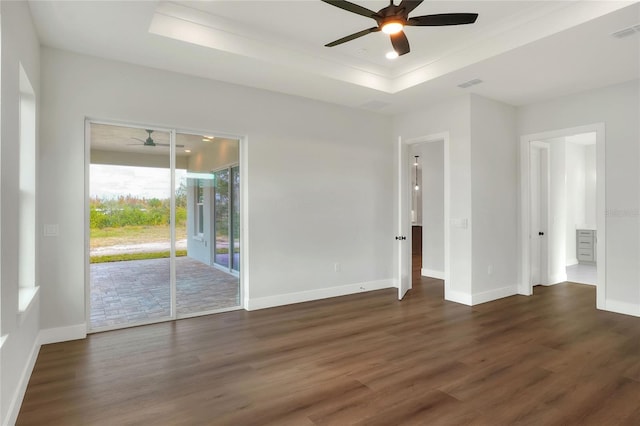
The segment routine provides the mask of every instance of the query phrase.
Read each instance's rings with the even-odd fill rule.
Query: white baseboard
[[[432,270],[433,269],[422,268],[421,271],[421,275],[424,276],[443,280],[445,279],[445,275],[444,271]]]
[[[7,426],[10,425],[15,425],[28,384],[39,353],[40,345],[38,339],[36,338],[22,373],[16,389],[9,405],[7,412],[7,416],[3,425]]]
[[[518,294],[518,290],[517,286],[509,286],[482,292],[473,294],[471,298],[472,302],[472,305],[476,305],[500,299],[506,297],[512,296]]]
[[[546,286],[550,286],[565,282],[567,281],[567,276],[566,272],[565,272],[554,275],[548,277],[548,283],[542,285]]]
[[[249,299],[247,305],[247,310],[256,310],[298,303],[353,294],[358,293],[395,287],[393,278],[392,279],[382,280],[359,283],[300,292],[282,294],[273,296]]]
[[[451,290],[445,289],[445,300],[454,302],[470,306],[472,305],[472,295],[467,293]]]
[[[577,258],[573,258],[571,259],[567,259],[566,264],[567,267],[577,265],[579,263]]]
[[[628,315],[638,317],[640,317],[640,305],[624,302],[610,300],[606,300],[604,310],[616,313]]]
[[[71,340],[86,339],[86,329],[87,331],[86,323],[63,327],[44,329],[40,331],[38,338],[41,345],[53,343],[57,343]]]

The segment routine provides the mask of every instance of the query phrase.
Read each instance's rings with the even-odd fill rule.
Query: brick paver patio
[[[111,326],[132,324],[170,316],[169,258],[157,259],[101,263],[91,265],[91,303],[90,328],[94,329]],[[178,315],[234,307],[239,305],[239,278],[186,256],[176,258],[176,273],[177,309]]]

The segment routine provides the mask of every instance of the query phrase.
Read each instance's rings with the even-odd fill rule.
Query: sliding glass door
[[[88,312],[91,331],[99,331],[237,308],[240,303],[239,258],[240,242],[239,181],[239,140],[98,123],[89,123],[91,152],[89,173],[90,197],[88,205],[90,219],[89,234],[90,248]]]
[[[172,318],[170,259],[171,239],[171,205],[170,132],[94,123],[90,128],[91,136],[89,210],[90,315],[89,322],[91,330],[120,327]]]

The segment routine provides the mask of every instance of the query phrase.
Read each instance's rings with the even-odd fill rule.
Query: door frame
[[[520,139],[520,226],[519,235],[520,257],[520,281],[518,287],[518,294],[530,296],[533,292],[531,283],[530,256],[530,238],[531,234],[530,211],[530,146],[532,142],[570,136],[582,133],[596,133],[596,219],[598,240],[606,243],[606,161],[605,152],[606,135],[604,122],[575,127],[548,131],[539,133],[522,135]],[[596,308],[605,309],[606,287],[606,244],[598,244],[597,263]]]
[[[85,328],[87,333],[99,332],[170,321],[186,318],[241,309],[248,310],[249,278],[249,252],[248,243],[249,239],[248,180],[248,137],[225,132],[206,130],[195,130],[125,121],[107,120],[87,116],[83,119],[85,124],[84,153],[84,244],[84,270]],[[171,226],[170,269],[171,314],[167,317],[134,323],[124,326],[110,326],[92,330],[90,324],[91,307],[90,268],[90,205],[91,124],[100,124],[120,126],[166,132],[170,134],[170,166],[172,170],[175,166],[175,144],[177,134],[207,135],[212,134],[217,137],[235,139],[239,141],[239,157],[237,163],[240,169],[240,275],[239,279],[240,303],[235,307],[178,316],[176,306],[175,247],[175,229]],[[175,217],[175,191],[171,191],[171,216]],[[171,173],[171,188],[175,188],[175,174]]]
[[[450,229],[449,225],[451,221],[450,212],[451,189],[450,158],[450,133],[447,131],[404,140],[399,136],[397,150],[399,157],[403,146],[407,148],[411,145],[426,143],[443,142],[444,159],[444,224],[444,300],[449,300],[451,284],[450,277]],[[411,277],[412,265],[412,256],[402,256],[402,245],[406,244],[411,248],[412,240],[409,218],[407,229],[402,229],[402,217],[410,218],[411,209],[410,202],[411,196],[401,197],[399,193],[397,199],[397,223],[396,230],[398,234],[407,237],[406,241],[394,242],[394,253],[397,264],[395,282],[400,294],[401,290],[400,285],[403,271],[407,271]],[[398,161],[406,165],[405,169],[401,167],[399,162],[396,173],[396,186],[398,191],[406,191],[410,193],[413,187],[409,185],[402,186],[402,182],[410,182],[409,150],[405,149],[405,158],[399,158]],[[410,278],[409,289],[412,287]],[[407,176],[402,176],[403,171]]]

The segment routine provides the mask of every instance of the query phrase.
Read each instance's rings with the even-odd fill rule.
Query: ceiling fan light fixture
[[[387,52],[385,56],[386,56],[387,59],[392,60],[398,58],[399,56],[398,52],[394,50]]]
[[[325,45],[327,47],[334,47],[359,38],[380,31],[390,36],[393,49],[401,56],[410,52],[409,40],[403,30],[404,26],[421,27],[434,27],[469,24],[475,23],[478,17],[478,13],[446,13],[418,16],[408,16],[425,0],[401,0],[399,4],[395,5],[393,0],[389,0],[389,4],[376,12],[346,0],[322,0],[323,2],[348,12],[375,20],[376,26],[371,27],[338,39]]]
[[[391,21],[384,23],[381,28],[382,32],[389,35],[398,33],[403,30],[404,25],[401,22],[397,21]]]

